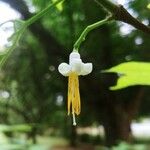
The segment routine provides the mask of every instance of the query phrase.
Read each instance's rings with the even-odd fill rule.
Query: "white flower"
[[[92,67],[93,69],[92,63],[83,63],[80,57],[80,54],[77,52],[72,52],[69,57],[69,64],[65,63],[64,62],[59,65],[58,70],[63,76],[69,76],[69,74],[73,72],[77,74],[78,75],[86,75],[92,72]]]
[[[68,115],[69,115],[71,111],[73,118],[73,125],[76,125],[75,115],[79,115],[81,111],[80,93],[79,90],[79,83],[78,76],[81,75],[86,75],[90,73],[91,73],[92,69],[92,63],[83,63],[78,52],[72,52],[69,57],[69,64],[65,63],[61,63],[58,68],[59,72],[64,76],[68,76]]]

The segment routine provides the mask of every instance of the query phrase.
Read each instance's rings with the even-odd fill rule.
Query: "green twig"
[[[93,30],[101,26],[102,25],[107,23],[111,21],[112,19],[113,21],[113,17],[111,16],[106,17],[104,20],[102,20],[97,22],[86,27],[82,33],[81,34],[77,41],[75,42],[74,47],[74,51],[78,51],[79,48],[81,44],[85,39],[88,33]]]
[[[24,21],[24,22],[19,30],[14,33],[15,38],[13,40],[12,46],[6,50],[6,52],[3,57],[1,61],[0,62],[0,67],[4,67],[3,66],[8,58],[16,47],[16,46],[18,43],[26,28],[32,24],[46,14],[50,9],[52,7],[56,5],[61,2],[66,1],[64,0],[57,0],[57,1],[53,3],[48,5],[47,7],[37,14],[32,17],[26,21]],[[12,21],[11,19],[10,23],[11,22],[15,22],[14,20]],[[8,20],[7,22],[4,22],[6,23],[9,22]],[[1,24],[2,26],[4,23]]]
[[[14,39],[12,46],[6,50],[6,53],[5,51],[4,56],[0,62],[0,67],[4,67],[3,66],[8,58],[16,47],[16,46],[18,43],[24,31],[25,30],[22,30],[18,31],[18,32],[15,38]]]
[[[35,15],[31,18],[27,20],[25,24],[27,25],[25,26],[28,26],[35,22],[36,21],[48,12],[49,12],[50,8],[56,5],[61,2],[64,2],[66,0],[58,0],[54,2],[55,3],[50,4],[44,9],[42,11]]]

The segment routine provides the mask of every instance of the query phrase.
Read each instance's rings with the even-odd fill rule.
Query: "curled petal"
[[[82,68],[82,63],[81,59],[73,59],[70,64],[71,65],[71,69],[73,73],[74,71],[78,76],[81,72]]]
[[[68,76],[71,71],[71,66],[69,64],[65,63],[61,63],[58,67],[58,71],[64,76]]]
[[[93,67],[92,63],[82,63],[82,69],[80,75],[86,75],[92,72]]]

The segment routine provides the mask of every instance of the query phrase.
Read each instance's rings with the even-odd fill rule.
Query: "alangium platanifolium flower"
[[[83,76],[88,74],[92,72],[92,67],[93,69],[92,63],[83,63],[78,52],[72,52],[69,57],[69,64],[65,63],[64,62],[59,65],[58,69],[60,73],[64,76],[68,77],[68,114],[69,116],[71,112],[72,113],[73,119],[73,125],[76,125],[75,115],[79,115],[81,111],[80,93],[79,90],[79,81],[78,76],[82,75]]]

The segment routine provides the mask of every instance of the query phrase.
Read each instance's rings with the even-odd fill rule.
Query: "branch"
[[[115,20],[124,22],[125,23],[129,24],[136,28],[137,29],[138,29],[144,32],[145,33],[150,35],[150,27],[145,25],[131,15],[122,5],[118,5],[108,0],[94,0],[98,3],[100,3],[100,5],[104,7],[104,9],[108,10],[108,12],[109,12],[113,15]]]

